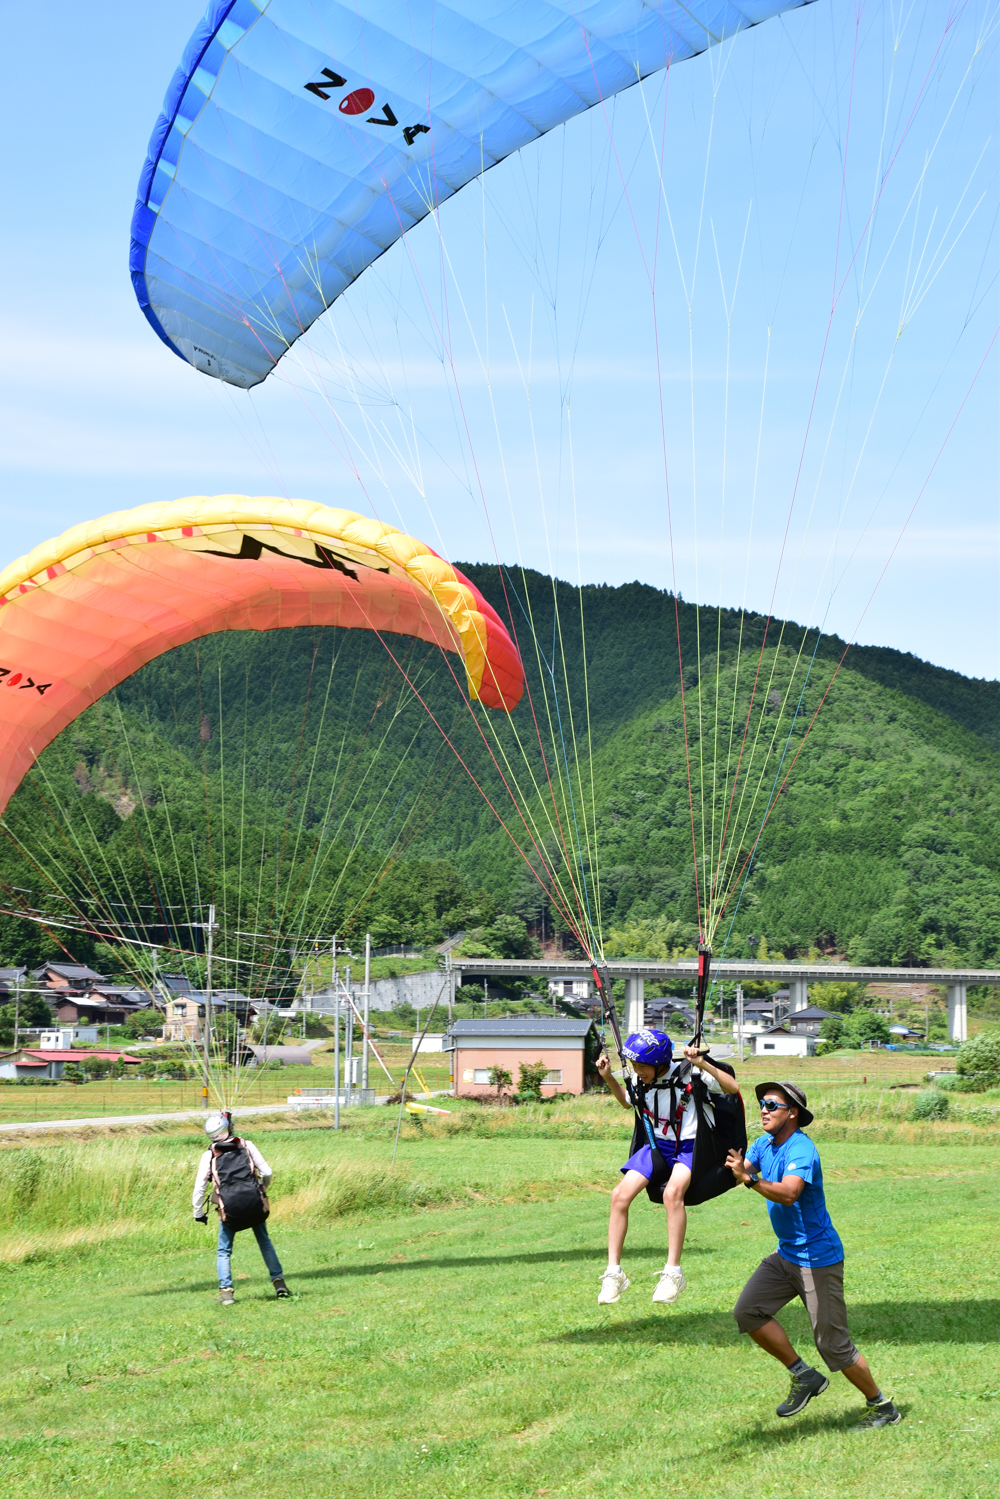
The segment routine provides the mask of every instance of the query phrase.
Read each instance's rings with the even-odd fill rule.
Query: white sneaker
[[[621,1269],[608,1267],[602,1274],[600,1291],[597,1300],[600,1305],[617,1303],[620,1299],[621,1293],[629,1288],[630,1282]]]
[[[665,1266],[653,1291],[652,1299],[653,1303],[672,1303],[677,1300],[681,1292],[686,1289],[687,1283],[682,1271],[679,1267]]]

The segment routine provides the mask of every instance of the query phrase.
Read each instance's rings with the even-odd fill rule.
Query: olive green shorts
[[[816,1348],[830,1371],[844,1370],[856,1363],[860,1355],[849,1334],[843,1283],[844,1261],[821,1267],[802,1266],[787,1260],[775,1252],[762,1261],[743,1289],[732,1312],[741,1332],[748,1333],[758,1330],[792,1300],[800,1298],[807,1309]]]

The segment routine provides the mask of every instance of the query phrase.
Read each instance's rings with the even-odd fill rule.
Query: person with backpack
[[[219,1282],[218,1304],[231,1306],[235,1302],[231,1269],[231,1256],[236,1233],[247,1228],[252,1229],[278,1298],[290,1297],[279,1259],[266,1228],[269,1207],[266,1190],[273,1176],[272,1170],[253,1143],[233,1134],[230,1113],[222,1111],[209,1115],[204,1126],[213,1143],[200,1159],[192,1200],[194,1220],[201,1223],[208,1223],[206,1197],[211,1183],[210,1198],[219,1215],[217,1262]]]
[[[763,1134],[753,1141],[744,1159],[738,1149],[730,1152],[726,1164],[741,1183],[766,1200],[771,1224],[779,1242],[776,1252],[763,1259],[743,1289],[732,1313],[739,1329],[785,1366],[791,1378],[790,1394],[775,1409],[779,1417],[795,1416],[830,1386],[827,1376],[798,1356],[776,1314],[797,1297],[806,1308],[818,1352],[831,1372],[840,1371],[865,1398],[866,1408],[855,1430],[869,1430],[900,1423],[903,1414],[881,1391],[866,1360],[850,1338],[844,1292],[844,1248],[826,1207],[819,1152],[803,1130],[814,1121],[803,1090],[788,1081],[759,1083],[755,1090],[760,1107]]]
[[[621,1051],[637,1078],[635,1106],[613,1074],[606,1052],[599,1059],[596,1067],[623,1109],[637,1108],[643,1117],[642,1131],[637,1120],[632,1153],[620,1169],[623,1178],[612,1192],[608,1240],[608,1266],[601,1276],[598,1305],[616,1304],[630,1284],[621,1267],[621,1253],[627,1232],[630,1203],[644,1190],[663,1203],[667,1214],[668,1257],[652,1295],[653,1303],[674,1303],[687,1284],[680,1265],[687,1222],[686,1195],[691,1184],[699,1125],[712,1129],[715,1123],[713,1098],[740,1094],[734,1076],[691,1045],[684,1048],[684,1061],[673,1061],[673,1044],[662,1031],[646,1028],[628,1036]],[[719,1191],[736,1184],[729,1176]]]

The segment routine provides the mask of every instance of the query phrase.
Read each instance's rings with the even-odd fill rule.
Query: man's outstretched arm
[[[799,1197],[805,1186],[804,1178],[790,1174],[783,1177],[780,1182],[768,1182],[761,1179],[752,1184],[752,1189],[768,1200],[783,1205],[792,1205]],[[725,1164],[731,1170],[738,1181],[746,1185],[751,1183],[751,1174],[743,1159],[742,1150],[735,1149],[729,1151]]]

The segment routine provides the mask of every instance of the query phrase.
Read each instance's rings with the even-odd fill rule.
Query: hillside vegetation
[[[728,794],[715,717],[747,712],[758,661],[768,694],[755,697],[766,742],[755,763],[755,829],[778,788],[746,881],[728,904],[721,929],[730,954],[743,955],[750,941],[791,955],[819,948],[865,962],[1000,964],[1000,852],[992,835],[1000,805],[1000,684],[968,679],[891,650],[854,648],[823,701],[842,643],[778,621],[695,607],[642,584],[576,590],[541,577],[472,566],[465,569],[517,629],[549,770],[562,742],[592,756],[603,929],[667,932],[681,948],[692,939],[696,912],[687,764],[717,812]],[[226,932],[358,935],[371,928],[377,942],[432,941],[455,929],[475,930],[487,949],[518,957],[557,922],[481,792],[518,828],[497,762],[464,706],[447,662],[430,646],[395,640],[403,676],[378,640],[358,632],[299,630],[214,637],[153,662],[59,736],[10,805],[0,871],[8,885],[54,914],[60,903],[129,920],[151,940],[188,945],[196,910],[212,899]],[[512,716],[528,762],[512,760],[522,807],[538,808],[531,777],[544,784],[542,752],[527,699]],[[32,960],[55,950],[49,932],[0,916],[0,958]],[[254,957],[274,978],[294,959],[262,938]],[[561,712],[550,737],[542,687],[558,684]],[[81,958],[98,953],[101,921],[91,940],[74,933],[67,945]],[[676,635],[679,623],[684,667],[683,706]]]

